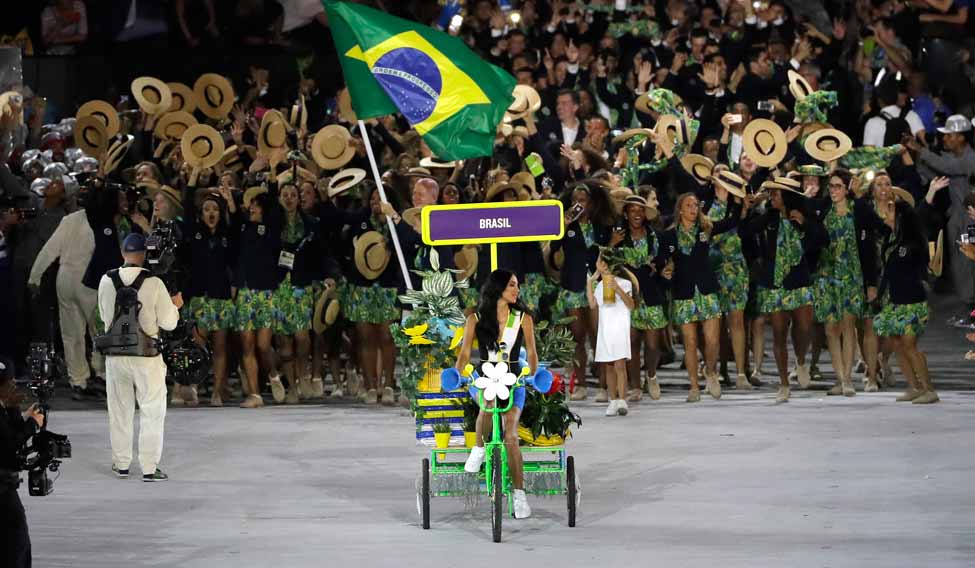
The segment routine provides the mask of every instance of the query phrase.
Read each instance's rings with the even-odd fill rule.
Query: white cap
[[[970,131],[972,128],[972,122],[964,116],[959,114],[955,114],[947,118],[945,125],[942,129],[941,127],[937,128],[938,132],[943,134],[952,133],[961,133]]]

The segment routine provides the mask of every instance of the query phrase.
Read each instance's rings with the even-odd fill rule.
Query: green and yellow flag
[[[452,160],[491,155],[497,126],[513,99],[511,94],[516,81],[510,74],[478,57],[459,39],[421,24],[398,18],[365,6],[330,0],[323,0],[354,110],[360,119],[374,118],[399,111],[417,131],[435,154],[442,159]]]

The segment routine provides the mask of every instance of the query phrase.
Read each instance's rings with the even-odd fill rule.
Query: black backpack
[[[107,273],[115,288],[116,294],[114,317],[108,331],[95,339],[95,348],[104,355],[123,356],[154,357],[160,354],[157,340],[149,336],[143,331],[139,322],[139,315],[142,305],[138,298],[138,291],[150,273],[144,269],[128,287],[121,280],[118,268]]]
[[[902,109],[900,116],[894,117],[882,112],[878,115],[884,120],[886,127],[884,138],[884,146],[888,147],[892,145],[899,144],[904,134],[911,134],[910,126],[905,117],[907,112]]]

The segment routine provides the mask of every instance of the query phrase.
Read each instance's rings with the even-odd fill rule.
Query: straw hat
[[[209,125],[197,124],[186,129],[181,139],[181,149],[184,160],[195,168],[210,168],[217,164],[223,157],[225,149],[225,144],[219,133]]]
[[[106,135],[110,138],[114,137],[119,131],[120,127],[120,122],[118,113],[115,108],[107,102],[102,100],[93,100],[85,103],[80,107],[76,115],[76,119],[79,120],[86,116],[94,116],[100,119],[106,127]]]
[[[235,95],[231,83],[221,75],[213,73],[208,73],[200,76],[195,83],[193,89],[199,110],[209,117],[215,119],[223,119],[230,113],[235,102]]]
[[[413,207],[408,209],[407,209],[401,213],[401,218],[411,226],[415,230],[419,232],[421,228],[421,207]]]
[[[846,134],[838,130],[831,128],[825,128],[815,132],[806,138],[804,145],[806,152],[814,159],[824,162],[829,162],[840,159],[852,149],[852,141]]]
[[[422,158],[419,163],[419,166],[429,169],[452,169],[456,167],[458,161],[445,161],[432,156]]]
[[[385,239],[382,234],[376,231],[368,231],[354,239],[354,260],[356,268],[363,277],[369,280],[374,280],[382,274],[390,261],[390,254]]]
[[[515,174],[509,179],[509,183],[510,183],[518,187],[519,196],[523,193],[529,197],[523,198],[523,200],[530,200],[536,189],[535,179],[530,172],[523,171]]]
[[[24,113],[23,108],[23,95],[16,91],[7,91],[0,94],[0,116],[17,113],[15,118],[18,124],[23,124],[23,117]],[[21,109],[16,112],[15,107]]]
[[[939,230],[938,236],[934,242],[929,242],[929,258],[930,256],[929,268],[930,272],[936,277],[940,277],[943,271],[943,256],[944,234],[944,230]]]
[[[681,144],[685,142],[686,138],[682,120],[678,117],[673,115],[662,115],[658,120],[654,128],[656,135],[656,141],[658,146],[672,151],[673,147],[677,144]]]
[[[107,174],[115,170],[124,158],[128,150],[134,142],[134,137],[131,135],[126,135],[124,138],[115,140],[108,148],[104,163],[104,173]]]
[[[403,174],[407,177],[422,178],[433,178],[432,174],[428,168],[422,167],[412,167],[408,169],[407,174]]]
[[[546,274],[551,278],[557,280],[559,279],[561,269],[564,264],[564,250],[560,248],[557,252],[553,253],[551,246],[551,241],[548,241],[543,244],[542,250],[543,254],[543,258]]]
[[[311,152],[314,160],[319,167],[326,170],[336,170],[347,164],[355,156],[355,149],[352,143],[352,136],[346,128],[340,125],[334,124],[326,126],[317,132],[313,140]]]
[[[194,125],[198,124],[197,120],[189,111],[182,110],[168,112],[159,118],[154,129],[154,135],[158,138],[165,140],[180,139],[187,128]]]
[[[235,172],[243,169],[243,163],[240,159],[238,147],[236,145],[232,145],[225,149],[218,164],[223,171],[231,171]]]
[[[625,213],[626,208],[629,206],[638,206],[644,208],[645,214],[647,220],[652,220],[658,217],[659,213],[657,209],[649,205],[645,199],[640,195],[632,195],[627,196],[622,200],[620,209],[621,213]]]
[[[279,187],[288,183],[295,183],[293,179],[293,172],[292,168],[288,168],[287,170],[279,174],[276,178]],[[314,183],[317,182],[317,176],[305,168],[298,167],[298,179],[301,181],[309,181]]]
[[[641,95],[634,101],[634,109],[645,114],[650,114],[652,111],[657,112],[654,106],[659,106],[660,98],[660,94],[656,91],[671,93],[673,97],[672,102],[676,108],[683,104],[682,98],[671,91],[664,89],[654,89]]]
[[[197,107],[196,95],[192,89],[184,83],[171,82],[166,84],[171,91],[172,99],[169,109],[170,112],[178,111],[182,110],[188,113],[193,113]]]
[[[829,171],[821,165],[816,164],[800,165],[796,171],[800,176],[806,176],[825,177],[829,175]]]
[[[242,204],[244,209],[248,209],[251,201],[259,195],[268,193],[268,188],[261,186],[255,186],[246,189],[243,196],[242,200]]]
[[[336,322],[341,311],[340,303],[337,297],[336,289],[333,287],[322,292],[316,302],[312,323],[313,329],[316,334],[322,334]]]
[[[464,246],[454,254],[454,261],[456,268],[462,272],[455,274],[455,279],[458,281],[472,277],[477,268],[479,259],[479,252],[478,245],[464,245]]]
[[[105,123],[98,117],[91,115],[80,117],[75,123],[74,134],[75,145],[82,150],[85,154],[96,158],[102,156],[108,149],[110,139],[106,131]]]
[[[485,203],[491,202],[502,195],[505,191],[514,190],[518,194],[519,200],[523,200],[523,191],[519,191],[522,187],[510,182],[496,182],[487,189],[484,200]]]
[[[710,159],[700,154],[687,154],[680,159],[682,166],[695,180],[699,185],[706,186],[711,179],[711,174],[715,166],[714,162]]]
[[[506,114],[512,120],[526,117],[530,113],[536,113],[541,107],[541,99],[538,93],[533,87],[519,84],[514,87],[512,94],[514,100],[508,109]]]
[[[337,94],[337,108],[339,116],[342,120],[351,123],[357,122],[357,117],[353,109],[351,101],[351,96],[348,88],[344,88]]]
[[[896,186],[892,186],[891,189],[892,194],[894,195],[896,200],[905,202],[909,204],[911,208],[914,208],[916,203],[914,198],[912,194],[906,190]]]
[[[366,176],[365,170],[358,168],[347,168],[334,175],[330,180],[327,194],[330,199],[341,194],[360,183]]]
[[[797,102],[802,100],[807,96],[815,91],[805,78],[797,72],[790,69],[787,74],[789,83],[789,90]]]
[[[183,211],[182,195],[175,189],[166,185],[160,186],[147,186],[147,194],[150,199],[155,199],[156,194],[161,194],[175,207],[179,209],[179,211]],[[200,192],[203,193],[205,198],[207,192]],[[200,201],[202,204],[202,199]]]
[[[282,114],[276,110],[268,110],[263,116],[262,121],[258,135],[258,150],[259,154],[269,157],[276,151],[287,151],[287,124]]]
[[[299,101],[291,107],[291,111],[289,117],[289,123],[295,128],[307,129],[307,121],[308,117],[307,108],[304,95],[301,95]]]
[[[642,145],[650,138],[654,131],[652,129],[642,128],[632,128],[625,131],[621,134],[613,138],[612,143],[616,145],[623,143],[636,136],[643,136],[644,138],[637,144]]]
[[[530,137],[527,127],[519,125],[517,126],[513,126],[508,123],[503,122],[499,124],[499,132],[504,137],[519,136],[526,139]]]
[[[745,179],[729,170],[721,170],[718,174],[713,177],[714,182],[736,197],[743,198],[747,195],[747,183]]]
[[[145,114],[156,115],[169,111],[172,104],[172,94],[168,85],[155,77],[143,76],[133,80],[130,87],[133,95],[140,108]]]
[[[753,119],[746,126],[742,134],[744,149],[749,158],[761,167],[772,168],[779,164],[786,155],[788,144],[785,133],[775,122],[765,119]]]

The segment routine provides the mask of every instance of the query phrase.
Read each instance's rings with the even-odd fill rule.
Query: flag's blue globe
[[[432,58],[420,50],[408,47],[392,49],[377,59],[371,70],[376,79],[411,124],[417,124],[428,118],[433,113],[440,95],[443,83],[440,70]]]

